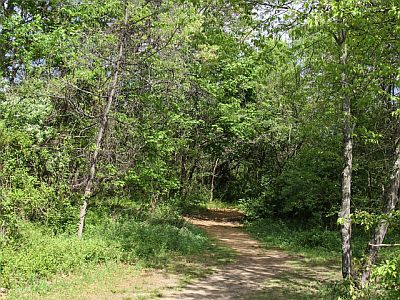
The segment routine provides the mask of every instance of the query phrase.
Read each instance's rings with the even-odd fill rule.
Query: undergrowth
[[[341,243],[339,230],[330,230],[319,227],[303,226],[295,222],[287,222],[277,219],[260,219],[247,223],[246,230],[255,238],[261,241],[265,247],[276,247],[294,253],[304,255],[307,260],[317,265],[334,266],[339,269],[341,257]],[[363,299],[367,300],[372,299],[399,299],[399,278],[397,270],[400,269],[399,264],[400,251],[389,249],[381,249],[378,264],[372,273],[372,279],[368,287],[359,289],[356,284],[350,281],[341,281],[325,283],[321,288],[319,292],[319,299]],[[360,228],[355,227],[353,231],[352,244],[354,268],[358,268],[362,257],[369,240],[370,235]],[[398,238],[397,234],[388,234],[387,242],[393,242]]]
[[[87,219],[87,229],[83,239],[78,239],[74,233],[61,233],[55,234],[47,227],[25,223],[21,227],[19,238],[3,244],[0,250],[0,287],[9,289],[32,284],[44,279],[50,279],[55,276],[66,275],[99,264],[113,262],[119,262],[147,267],[162,267],[180,256],[186,256],[197,255],[213,247],[211,242],[203,232],[191,225],[184,222],[171,210],[163,208],[150,215],[137,217],[128,215],[124,217],[116,218],[107,217],[101,214],[91,213]]]
[[[305,254],[306,256],[318,259],[334,259],[340,252],[340,237],[338,232],[316,228],[301,228],[301,226],[294,224],[289,224],[280,220],[265,219],[263,220],[257,220],[247,224],[246,229],[251,235],[262,242],[266,247],[278,247],[286,250]]]

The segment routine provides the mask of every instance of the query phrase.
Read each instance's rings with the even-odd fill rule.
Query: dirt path
[[[339,279],[340,272],[339,268],[329,268],[325,266],[312,265],[299,255],[295,256],[278,249],[263,249],[261,245],[243,231],[239,221],[243,215],[233,210],[213,210],[195,218],[191,217],[188,221],[205,230],[220,243],[234,250],[236,254],[234,262],[215,268],[213,273],[202,279],[198,279],[185,287],[178,290],[184,278],[179,272],[137,269],[133,266],[118,264],[107,266],[100,265],[82,274],[72,275],[68,278],[61,278],[52,283],[53,288],[44,293],[34,290],[20,294],[10,295],[10,299],[43,300],[103,300],[126,300],[162,299],[166,300],[235,299],[259,300],[263,299],[272,300],[282,300],[321,299],[314,294],[319,287],[319,282],[334,279]],[[209,264],[199,264],[208,269]],[[0,299],[5,294],[0,292]],[[200,265],[195,265],[196,271]],[[208,270],[203,274],[209,274]]]
[[[320,282],[332,279],[338,275],[338,270],[320,266],[311,265],[299,256],[290,255],[279,249],[264,250],[258,242],[240,229],[241,225],[237,221],[240,217],[240,213],[230,210],[214,210],[201,217],[187,219],[192,223],[206,231],[226,246],[232,248],[237,254],[235,262],[216,269],[214,273],[208,277],[194,282],[180,291],[166,294],[164,298],[169,300],[180,299],[190,300],[201,299],[313,299]]]

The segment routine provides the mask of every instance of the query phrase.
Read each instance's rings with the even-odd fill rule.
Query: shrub
[[[110,218],[104,218],[100,224],[100,219],[92,215],[88,220],[87,229],[83,239],[79,239],[73,234],[59,234],[55,235],[48,229],[27,223],[22,223],[20,230],[20,237],[10,242],[4,243],[0,251],[0,287],[12,288],[18,286],[29,284],[41,279],[49,279],[56,274],[67,274],[94,264],[105,263],[111,261],[116,261],[139,264],[147,266],[162,266],[179,256],[189,256],[209,249],[211,244],[206,235],[196,228],[180,219],[165,207],[146,219],[124,218],[114,220]],[[95,219],[97,223],[89,223]]]
[[[0,286],[9,287],[28,283],[41,278],[47,278],[56,273],[68,273],[91,263],[101,263],[113,259],[119,259],[120,253],[117,245],[112,245],[99,239],[83,239],[81,240],[74,236],[63,235],[53,236],[42,231],[36,228],[24,229],[23,236],[17,243],[2,248],[0,252]]]
[[[147,265],[155,266],[167,262],[169,257],[179,255],[190,255],[198,253],[206,249],[209,244],[207,236],[196,228],[178,219],[172,218],[161,219],[153,217],[143,221],[132,222],[124,220],[117,221],[106,229],[106,237],[120,245],[123,253],[123,259],[127,262],[141,262]]]
[[[384,261],[384,262],[374,269],[373,274],[373,278],[375,278],[378,284],[382,286],[385,290],[389,292],[390,296],[394,299],[399,299],[400,295],[400,253],[396,253]]]

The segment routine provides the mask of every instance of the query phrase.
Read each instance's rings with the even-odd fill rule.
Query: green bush
[[[27,223],[22,223],[19,238],[4,244],[0,251],[0,287],[12,288],[18,286],[29,284],[41,279],[49,279],[56,274],[67,274],[94,264],[105,263],[111,261],[117,261],[148,266],[161,266],[180,256],[188,256],[202,252],[209,248],[211,244],[206,235],[191,225],[187,224],[173,214],[168,209],[164,208],[145,219],[125,218],[114,220],[110,218],[104,218],[101,223],[98,217],[92,215],[88,220],[87,229],[83,239],[79,239],[73,234],[60,234],[54,235],[51,230]],[[97,223],[90,223],[95,219]]]
[[[383,262],[377,267],[373,271],[373,277],[379,285],[383,287],[383,289],[387,291],[393,299],[399,299],[400,295],[400,253],[397,252]]]
[[[202,232],[193,226],[184,222],[177,214],[164,207],[159,209],[145,220],[138,220],[134,222],[124,219],[108,224],[103,233],[107,239],[117,243],[121,247],[123,254],[123,259],[128,262],[139,261],[147,265],[157,265],[167,262],[169,257],[176,255],[190,255],[198,253],[204,250],[210,245],[207,236]]]
[[[260,198],[240,199],[238,202],[238,208],[245,213],[246,217],[246,219],[250,220],[254,220],[264,218],[273,214],[273,207],[268,199],[264,197]]]
[[[119,259],[120,253],[117,245],[113,245],[99,239],[83,239],[81,240],[74,236],[61,235],[57,236],[53,236],[38,229],[28,228],[30,229],[24,229],[23,236],[17,243],[2,248],[0,252],[0,286],[9,287],[28,283],[41,278],[47,278],[56,273],[68,273],[86,265],[90,263],[101,263],[112,259],[114,260]]]
[[[129,223],[115,224],[110,231],[110,236],[120,244],[124,254],[123,257],[125,261],[142,261],[146,263],[155,264],[161,263],[169,257],[171,252],[175,252],[183,255],[195,253],[199,248],[202,249],[206,239],[192,232],[186,227],[179,228],[172,225],[152,225],[151,223],[143,222],[141,223]]]

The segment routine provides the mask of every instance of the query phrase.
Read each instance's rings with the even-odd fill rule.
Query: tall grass
[[[266,247],[278,247],[289,251],[300,252],[314,258],[335,260],[339,258],[340,254],[340,236],[338,231],[326,230],[319,228],[305,228],[298,224],[284,222],[281,220],[266,219],[262,220],[257,220],[247,224],[246,229],[250,234],[261,241]]]
[[[313,227],[293,222],[274,219],[264,219],[249,222],[245,228],[254,237],[259,240],[267,247],[277,247],[292,252],[303,254],[307,259],[320,265],[339,267],[341,258],[341,243],[339,230],[330,230],[319,227]],[[382,249],[379,256],[378,265],[373,271],[373,277],[368,287],[359,290],[351,280],[334,282],[321,286],[319,297],[325,299],[400,299],[399,292],[400,281],[398,273],[400,257],[400,250],[392,249]],[[352,239],[353,261],[353,265],[356,271],[359,266],[370,237],[371,233],[366,232],[360,227],[354,226]],[[389,232],[387,239],[388,243],[398,240],[398,232]]]
[[[43,279],[50,279],[53,275],[68,274],[98,264],[110,262],[121,262],[129,264],[138,264],[144,266],[162,266],[179,256],[195,255],[210,248],[212,244],[203,232],[184,222],[175,213],[168,211],[159,211],[154,214],[143,217],[127,216],[115,219],[96,215],[88,216],[87,230],[83,239],[79,239],[72,233],[53,234],[50,230],[41,226],[25,223],[22,227],[20,238],[3,245],[0,249],[0,287],[11,289],[19,286],[28,285]]]

